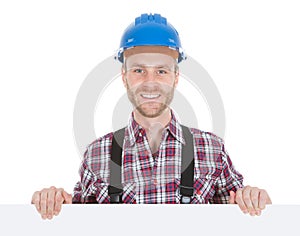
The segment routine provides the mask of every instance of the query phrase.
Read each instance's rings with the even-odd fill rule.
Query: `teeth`
[[[154,98],[160,97],[159,96],[159,94],[141,94],[142,97],[147,98],[151,98],[149,99]]]

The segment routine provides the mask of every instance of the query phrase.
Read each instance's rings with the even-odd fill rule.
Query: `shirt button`
[[[157,186],[157,180],[155,178],[153,182],[155,186],[156,184]]]
[[[142,133],[139,133],[139,136],[142,137]]]

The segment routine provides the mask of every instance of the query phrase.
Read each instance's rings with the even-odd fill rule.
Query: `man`
[[[79,203],[225,203],[238,204],[242,211],[254,215],[260,215],[266,204],[272,204],[266,191],[255,187],[243,186],[243,177],[234,168],[226,150],[222,139],[211,133],[192,128],[188,128],[180,124],[174,112],[169,106],[172,101],[175,89],[178,83],[179,75],[178,63],[185,59],[177,31],[168,23],[166,19],[158,14],[143,14],[134,21],[124,32],[117,58],[122,62],[122,80],[127,91],[128,97],[134,108],[126,128],[117,132],[108,134],[96,140],[87,147],[80,170],[81,179],[75,186],[73,196],[60,188],[52,187],[38,191],[33,194],[32,200],[43,219],[50,219],[55,215],[59,214],[62,204]]]

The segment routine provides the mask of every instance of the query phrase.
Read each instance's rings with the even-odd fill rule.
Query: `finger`
[[[265,190],[261,190],[260,192],[259,201],[259,207],[261,210],[265,209],[266,203],[267,205],[268,195]]]
[[[253,209],[258,209],[258,202],[259,198],[258,200],[259,196],[259,189],[255,187],[253,188],[251,188],[250,191],[250,196],[252,204],[252,206],[255,208]]]
[[[34,204],[38,212],[40,213],[40,193],[41,192],[37,191],[33,194],[32,198],[31,203]]]
[[[38,211],[40,207],[39,205],[41,204],[39,204],[40,200],[40,193],[41,192],[38,191],[34,192],[34,193],[31,200],[31,204],[34,204],[37,209]]]
[[[255,211],[251,200],[251,194],[250,196],[252,188],[253,187],[248,186],[244,188],[243,193],[243,199],[244,203],[246,206],[250,215],[254,216],[255,215]]]
[[[48,219],[52,219],[53,215],[54,207],[54,203],[55,199],[56,189],[55,187],[51,187],[48,192],[47,205],[47,215]]]
[[[230,191],[229,204],[235,204],[235,192],[234,191]]]
[[[40,203],[41,213],[42,218],[45,219],[47,218],[47,197],[48,191],[45,189],[41,191],[41,199]]]
[[[253,187],[252,189],[251,187],[250,195],[252,204],[254,208],[255,213],[256,215],[260,215],[261,214],[261,210],[259,208],[259,201],[260,189],[256,188],[258,187]]]
[[[61,210],[61,206],[64,201],[62,194],[62,191],[60,190],[59,189],[56,193],[55,199],[54,214],[57,215],[59,214]]]
[[[244,205],[243,196],[243,189],[241,189],[243,188],[239,189],[236,191],[236,195],[235,200],[238,205],[240,208],[244,213],[248,213],[248,210],[245,204]]]

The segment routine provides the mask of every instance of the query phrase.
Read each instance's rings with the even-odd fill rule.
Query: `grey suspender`
[[[122,147],[124,139],[125,128],[122,128],[114,133],[112,142],[112,146],[110,164],[110,184],[108,187],[108,193],[110,197],[110,202],[113,203],[122,203],[122,195],[123,191],[121,182],[122,170]]]
[[[181,125],[183,131],[183,135],[186,143],[182,148],[181,169],[181,181],[180,185],[181,203],[186,204],[190,203],[194,192],[194,148],[193,137],[188,127]],[[123,191],[121,182],[122,166],[122,147],[124,139],[125,127],[113,133],[114,134],[112,142],[112,146],[110,164],[110,184],[108,188],[108,193],[110,197],[110,203],[122,203],[122,195]]]
[[[181,181],[180,185],[181,203],[187,204],[191,202],[191,197],[193,196],[194,192],[194,186],[193,188],[194,182],[194,148],[193,137],[189,129],[185,126],[181,125],[186,144],[182,147],[181,169]]]

